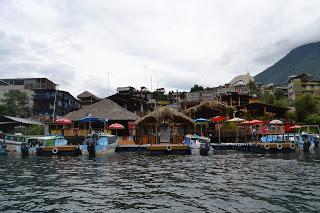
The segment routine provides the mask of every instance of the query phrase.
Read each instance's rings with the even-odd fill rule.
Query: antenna
[[[107,96],[109,97],[109,71],[108,73],[108,78],[107,85],[108,83],[107,88],[107,92],[108,92]]]
[[[152,75],[151,78],[151,93],[153,91],[152,88]]]

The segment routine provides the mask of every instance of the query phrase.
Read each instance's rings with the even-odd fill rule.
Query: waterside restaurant
[[[116,134],[122,136],[127,136],[132,135],[135,128],[134,121],[140,118],[133,113],[130,112],[109,99],[103,99],[95,103],[87,106],[84,106],[80,109],[76,111],[71,112],[63,117],[72,120],[72,124],[68,125],[52,125],[50,133],[53,134],[63,134],[70,137],[75,136],[85,136],[93,131],[106,132],[104,133]],[[107,127],[115,123],[118,123],[126,127],[122,130],[111,130]],[[83,118],[88,117],[96,118],[91,122],[82,122]]]
[[[139,144],[156,144],[165,143],[178,144],[182,144],[184,139],[185,135],[192,133],[194,123],[192,119],[184,114],[172,108],[168,107],[161,107],[136,121],[137,132],[136,143]]]

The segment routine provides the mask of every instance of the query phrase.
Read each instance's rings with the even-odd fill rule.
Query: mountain
[[[296,48],[289,52],[286,56],[276,63],[254,77],[255,82],[268,83],[273,83],[278,84],[287,82],[288,77],[292,75],[302,74],[303,73],[310,74],[316,77],[320,78],[320,41],[315,43],[310,43]]]

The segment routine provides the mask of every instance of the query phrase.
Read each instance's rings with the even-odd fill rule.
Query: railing
[[[156,135],[146,135],[142,136],[137,136],[136,139],[136,143],[139,144],[159,144],[161,136],[159,137],[154,136]],[[182,144],[185,138],[185,136],[183,135],[175,135],[169,139],[172,144]]]

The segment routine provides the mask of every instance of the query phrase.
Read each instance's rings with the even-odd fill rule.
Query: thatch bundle
[[[152,112],[136,121],[136,125],[151,123],[149,124],[153,124],[158,123],[159,124],[163,122],[176,123],[192,124],[193,122],[193,120],[189,117],[178,111],[172,108],[168,107],[164,106],[166,107],[161,107]]]
[[[218,101],[205,101],[205,102],[190,108],[183,111],[183,113],[192,118],[210,118],[221,115],[226,115],[228,111],[233,111],[237,110],[233,107],[228,106]]]

